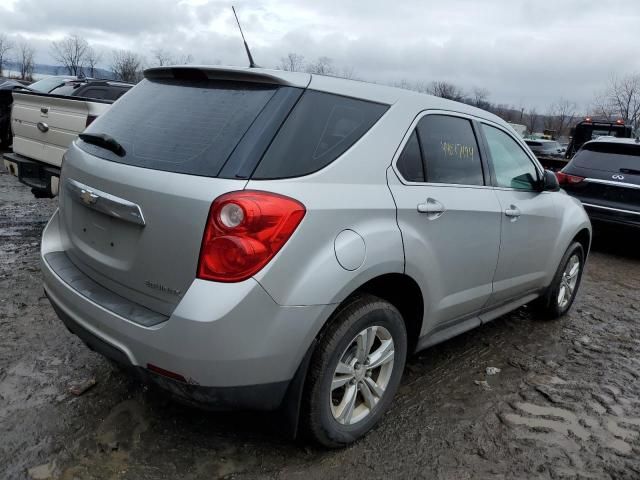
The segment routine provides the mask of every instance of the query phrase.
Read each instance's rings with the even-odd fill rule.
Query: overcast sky
[[[266,67],[275,67],[288,52],[296,52],[310,62],[321,56],[331,57],[336,68],[352,67],[359,79],[383,82],[448,80],[468,90],[476,86],[489,89],[491,101],[544,111],[549,104],[561,97],[574,101],[585,111],[595,92],[603,88],[612,74],[623,75],[640,71],[640,2],[612,0],[404,0],[400,1],[366,0],[236,0],[231,2],[211,0],[0,0],[0,33],[23,36],[34,43],[37,63],[53,63],[49,46],[51,41],[76,32],[100,50],[123,48],[148,56],[155,47],[192,55],[196,63],[248,64],[229,6],[235,4],[256,62]],[[105,67],[111,54],[105,53]]]

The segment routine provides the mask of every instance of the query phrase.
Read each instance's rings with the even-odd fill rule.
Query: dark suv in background
[[[560,185],[569,194],[581,200],[592,221],[640,228],[640,139],[604,137],[585,143],[565,168],[557,174]]]

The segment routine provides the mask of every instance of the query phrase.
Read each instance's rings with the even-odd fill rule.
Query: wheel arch
[[[571,243],[576,241],[582,245],[585,255],[585,257],[589,254],[592,238],[591,232],[587,228],[583,228],[574,236]]]
[[[411,276],[401,273],[388,273],[376,276],[357,287],[338,304],[321,328],[313,340],[302,360],[290,385],[282,405],[282,409],[288,423],[291,436],[297,438],[300,407],[300,402],[305,385],[305,380],[311,358],[319,341],[328,327],[336,316],[352,301],[360,295],[369,294],[387,301],[396,307],[401,314],[407,330],[408,354],[415,352],[422,327],[424,312],[424,299],[418,283]]]

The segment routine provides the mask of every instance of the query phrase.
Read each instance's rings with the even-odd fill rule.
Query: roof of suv
[[[604,143],[627,144],[634,144],[632,145],[640,144],[640,139],[636,138],[621,138],[610,136],[603,136],[585,143],[584,145],[598,143]]]
[[[182,78],[197,79],[212,79],[245,81],[278,84],[321,91],[391,105],[401,102],[413,105],[418,111],[428,109],[453,111],[485,119],[512,130],[508,123],[491,113],[472,106],[430,95],[409,90],[362,81],[298,72],[293,72],[260,68],[207,66],[180,66],[157,67],[144,70],[144,78],[155,79]]]

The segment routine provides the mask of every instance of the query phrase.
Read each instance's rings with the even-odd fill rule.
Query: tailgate
[[[14,133],[13,148],[14,152],[20,155],[56,166],[60,166],[63,154],[77,135],[86,128],[87,120],[91,107],[88,101],[54,96],[24,93],[13,93],[12,127]],[[106,110],[110,104],[100,104],[100,110]]]
[[[66,153],[60,187],[60,217],[65,252],[75,266],[97,283],[125,298],[163,315],[170,315],[196,277],[203,234],[213,200],[225,193],[244,189],[247,181],[240,173],[260,159],[273,134],[300,95],[300,90],[280,85],[239,81],[179,78],[142,81],[84,131],[89,137],[75,141]],[[87,139],[106,135],[121,148],[115,151],[108,144],[92,143]]]
[[[212,200],[225,192],[244,189],[247,180],[233,180],[184,175],[135,167],[102,160],[72,146],[66,158],[61,180],[59,197],[61,221],[66,254],[79,269],[105,288],[163,315],[169,316],[195,278],[203,232]]]

